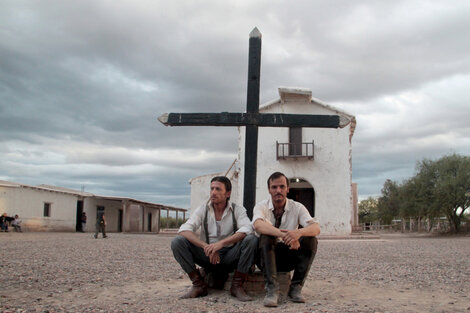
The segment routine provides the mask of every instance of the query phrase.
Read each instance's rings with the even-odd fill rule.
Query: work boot
[[[244,302],[253,300],[250,296],[246,294],[245,290],[243,289],[243,285],[247,278],[248,274],[244,273],[242,273],[236,270],[234,273],[232,281],[231,290],[230,288],[231,295],[235,297],[239,300]]]
[[[266,287],[266,295],[263,302],[264,306],[269,307],[276,307],[278,306],[279,294],[279,287],[273,284],[268,284]]]
[[[305,298],[301,295],[302,285],[298,284],[294,284],[296,285],[291,285],[288,292],[288,297],[292,302],[301,303],[305,303]]]
[[[192,282],[192,286],[190,290],[179,299],[181,299],[194,298],[206,296],[208,294],[207,287],[207,286],[198,269],[197,269],[192,272],[188,274]]]
[[[288,296],[289,300],[299,303],[305,303],[305,298],[302,296],[301,291],[304,284],[305,280],[308,275],[312,263],[316,253],[318,241],[315,237],[303,237],[300,242],[301,246],[296,257],[294,261],[295,265],[294,273],[291,280],[291,284],[289,289]]]
[[[264,306],[269,307],[277,307],[279,298],[279,284],[277,280],[277,272],[275,255],[274,248],[275,239],[274,237],[262,235],[260,238],[260,254],[262,267],[266,285],[266,295],[263,302]]]

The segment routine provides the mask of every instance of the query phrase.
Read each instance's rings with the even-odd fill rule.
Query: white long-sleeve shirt
[[[301,224],[303,228],[311,224],[318,223],[318,220],[310,215],[310,214],[303,204],[287,198],[287,201],[284,211],[279,228],[279,229],[296,230]],[[263,220],[269,223],[274,226],[276,220],[273,212],[274,208],[271,198],[260,202],[254,207],[252,223],[259,219]],[[257,233],[255,234],[258,236],[260,235]]]
[[[233,212],[235,214],[235,218],[238,230],[236,232],[244,233],[247,235],[253,233],[253,227],[246,213],[246,209],[242,206],[236,204],[234,209],[231,202],[229,202],[226,207],[222,216],[221,221],[216,221],[213,207],[211,203],[207,204],[208,209],[207,222],[209,237],[209,243],[211,244],[219,241],[234,234],[232,214]],[[178,233],[185,231],[191,231],[195,233],[200,229],[200,239],[206,242],[206,236],[204,228],[204,221],[206,209],[206,205],[204,204],[199,207],[192,213],[190,217],[179,229]]]

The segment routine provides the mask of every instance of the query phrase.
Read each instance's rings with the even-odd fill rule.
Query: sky
[[[0,5],[0,179],[31,185],[50,184],[110,196],[120,196],[185,208],[191,203],[189,179],[206,174],[226,171],[236,157],[238,133],[235,127],[164,127],[156,118],[166,112],[244,112],[246,108],[249,33],[256,26],[262,34],[260,103],[279,98],[278,87],[285,86],[309,88],[315,98],[356,116],[357,126],[352,142],[353,181],[357,183],[360,199],[379,195],[386,178],[399,182],[414,175],[416,163],[424,159],[436,159],[452,153],[470,155],[470,35],[470,1],[441,1],[351,1],[347,0],[263,1],[124,1],[87,0],[75,1],[45,1],[1,0]]]

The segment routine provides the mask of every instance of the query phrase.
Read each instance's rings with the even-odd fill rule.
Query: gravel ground
[[[0,255],[0,312],[7,312],[470,312],[470,237],[436,237],[392,235],[382,235],[380,240],[320,240],[317,254],[303,292],[307,299],[305,304],[290,303],[282,296],[279,308],[266,308],[262,306],[263,294],[254,294],[255,301],[245,303],[239,302],[224,291],[211,291],[207,297],[197,299],[179,300],[178,298],[191,284],[174,259],[169,248],[172,236],[133,234],[110,234],[108,239],[93,239],[90,233],[11,233],[0,233],[0,243],[2,251]]]

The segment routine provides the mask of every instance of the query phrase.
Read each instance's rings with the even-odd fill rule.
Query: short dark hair
[[[269,190],[270,185],[270,181],[271,181],[278,178],[283,177],[286,179],[287,187],[289,187],[289,180],[283,173],[279,172],[273,172],[275,173],[271,174],[267,181],[268,188]]]
[[[211,179],[211,183],[214,182],[214,181],[223,183],[227,192],[230,192],[232,188],[231,181],[225,176],[216,176]]]

